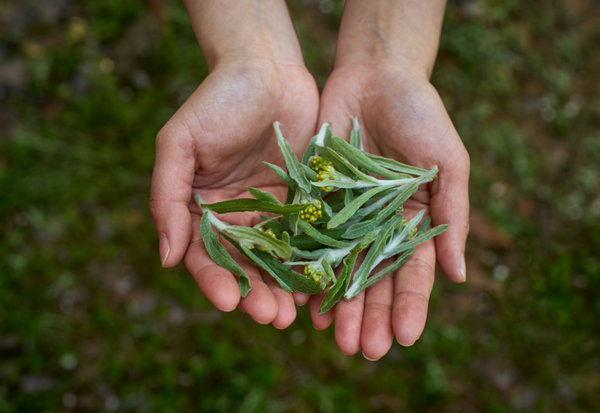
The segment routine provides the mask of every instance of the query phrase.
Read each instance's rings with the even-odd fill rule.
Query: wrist
[[[245,44],[241,46],[230,48],[224,48],[207,52],[203,48],[203,54],[211,73],[216,67],[231,66],[237,66],[241,67],[248,66],[281,67],[298,67],[307,70],[302,55],[297,55],[288,51],[284,52],[278,52],[276,47],[265,47],[269,42],[265,41],[258,44]]]
[[[437,53],[445,5],[445,0],[407,0],[400,2],[393,0],[376,0],[372,2],[366,2],[359,0],[346,0],[337,45],[335,63],[336,68],[349,66],[392,67],[403,71],[410,75],[430,77]]]
[[[283,64],[304,65],[301,48],[285,1],[281,0],[249,0],[242,2],[234,0],[183,0],[201,49],[211,71],[219,64],[224,62],[248,59],[268,59]]]

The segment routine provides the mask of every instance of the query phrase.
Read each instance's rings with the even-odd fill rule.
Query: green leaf
[[[296,272],[266,252],[255,249],[251,250],[251,252],[257,260],[254,262],[263,268],[277,280],[284,290],[288,291],[284,286],[284,285],[291,290],[301,292],[307,294],[319,294],[321,291],[319,287],[311,280],[303,275]],[[258,264],[258,261],[263,264]]]
[[[374,284],[378,281],[383,278],[387,275],[397,270],[406,262],[410,255],[414,252],[414,247],[405,253],[400,257],[392,264],[375,274],[368,278],[364,285],[363,290]]]
[[[289,176],[297,183],[299,187],[307,192],[310,192],[311,186],[305,175],[300,163],[291,148],[288,141],[283,136],[280,129],[279,122],[275,121],[273,125],[277,138],[278,144],[282,152],[288,172]]]
[[[342,190],[344,197],[344,204],[345,206],[349,205],[353,202],[354,198],[354,196],[353,192],[351,188],[346,188],[348,189],[342,189]]]
[[[281,238],[282,234],[280,223],[278,220],[282,217],[281,216],[273,217],[266,216],[261,214],[260,216],[262,220],[259,224],[255,225],[254,228],[260,228],[262,227],[268,229],[266,230],[271,230],[275,233],[278,238]]]
[[[393,198],[399,194],[402,189],[395,189],[395,190],[384,195],[385,191],[379,194],[381,197],[380,199],[365,207],[360,209],[354,214],[352,218],[354,219],[366,217],[370,215],[376,211],[381,209],[384,205],[386,203]]]
[[[415,247],[421,243],[426,241],[444,232],[448,228],[448,224],[442,224],[444,225],[439,225],[425,232],[421,233],[417,233],[412,239],[407,240],[401,244],[387,255],[393,256],[398,254],[411,248]]]
[[[332,137],[332,133],[330,128],[328,127],[327,129],[324,137],[325,147],[331,147],[332,145],[332,140],[331,142]]]
[[[395,244],[399,245],[413,230],[418,224],[421,220],[427,209],[423,209],[417,214],[408,222],[403,224],[400,228],[396,230],[392,240],[385,249],[393,248]],[[396,254],[388,254],[383,258],[387,258],[392,256]]]
[[[328,147],[327,150],[329,155],[333,158],[339,163],[343,164],[347,168],[355,175],[362,180],[370,183],[377,184],[378,182],[375,178],[369,175],[362,172],[339,153],[331,148]],[[342,141],[342,139],[334,137],[333,140],[335,143],[337,140]],[[352,148],[351,146],[344,141],[347,146]]]
[[[280,240],[276,239],[262,231],[255,228],[234,225],[223,228],[222,232],[235,239],[249,241],[270,251],[272,251],[280,257],[284,259],[290,258],[292,253],[290,245]]]
[[[431,217],[429,216],[427,217],[426,217],[418,228],[417,232],[419,233],[423,232],[427,230],[431,222]]]
[[[329,262],[325,259],[322,261],[322,265],[326,273],[330,279],[330,280],[335,281],[336,279],[334,272]]]
[[[355,116],[352,117],[353,127],[350,137],[350,144],[357,149],[362,151],[362,144],[358,120],[359,119]],[[332,143],[335,145],[335,142]]]
[[[356,148],[342,139],[333,136],[332,140],[334,149],[344,156],[355,165],[390,179],[397,179],[410,178],[410,175],[393,172],[381,166],[376,162],[370,159],[365,152]]]
[[[324,198],[331,208],[333,212],[337,212],[341,210],[345,205],[343,191],[339,191],[328,195]]]
[[[286,231],[285,230],[282,234],[282,242],[289,245],[290,243],[290,236],[288,232]]]
[[[387,241],[391,236],[396,227],[401,223],[403,218],[399,215],[395,215],[387,221],[377,235],[366,256],[353,278],[353,283],[349,290],[346,292],[345,297],[350,298],[354,296],[364,289],[363,286],[373,265],[383,252],[387,244]]]
[[[323,314],[330,310],[343,296],[351,278],[349,274],[351,270],[348,270],[346,264],[342,271],[331,288],[330,288],[325,297],[324,297],[319,310],[319,314]]]
[[[370,159],[376,162],[381,166],[391,170],[403,173],[419,176],[423,175],[428,172],[426,169],[424,169],[404,164],[389,158],[379,156],[375,155],[365,152],[365,155]]]
[[[250,198],[241,198],[209,204],[202,204],[203,207],[207,208],[216,213],[225,213],[249,211],[257,211],[281,214],[289,214],[301,211],[307,206],[305,205],[297,204],[283,205],[277,201],[279,203],[267,202]]]
[[[327,179],[326,181],[310,182],[313,186],[321,188],[329,187],[340,188],[354,188],[357,186],[357,182],[351,179],[344,175],[343,175],[336,179]],[[338,175],[342,175],[341,174],[338,170]]]
[[[432,180],[435,176],[437,172],[437,167],[434,167],[433,169],[420,177],[414,179],[413,183],[402,186],[394,199],[371,221],[364,221],[353,224],[348,228],[344,237],[346,239],[354,239],[364,235],[375,228],[384,220],[389,216],[402,208],[402,204],[413,194],[418,190],[420,184]]]
[[[308,166],[303,164],[301,166],[304,172],[306,177],[311,181],[317,181],[317,173]]]
[[[360,237],[369,232],[373,230],[377,227],[379,223],[374,219],[364,221],[355,223],[351,225],[347,228],[346,232],[343,237],[345,239],[352,240]]]
[[[360,222],[352,225],[348,228],[344,237],[346,239],[355,239],[373,230],[390,215],[395,213],[401,209],[402,205],[413,193],[417,191],[419,184],[415,183],[404,187],[399,191],[395,198],[382,210],[381,210],[373,220]]]
[[[312,251],[298,249],[297,247],[293,246],[291,247],[294,256],[300,257],[306,259],[313,260],[318,260],[331,250],[326,248],[324,249],[320,249]]]
[[[331,141],[331,135],[332,137],[331,129],[331,125],[328,121],[321,126],[321,127],[318,133],[315,137],[315,150],[318,155],[322,155],[324,151],[324,146],[328,146]]]
[[[260,258],[255,252],[262,252],[255,249],[249,249],[245,244],[240,244],[240,247],[246,256],[257,265],[262,268],[270,274],[279,284],[285,291],[289,292],[293,291],[292,287],[287,284],[279,274],[278,272],[273,270],[270,265],[263,260],[261,256]],[[274,258],[268,254],[265,255]]]
[[[352,272],[354,268],[356,260],[360,251],[366,247],[356,246],[358,247],[353,248],[348,256],[343,259],[344,267],[333,286],[329,290],[322,302],[319,310],[319,314],[323,314],[328,311],[341,299],[348,288]]]
[[[250,194],[256,198],[258,200],[266,202],[274,203],[279,205],[283,205],[280,201],[276,199],[273,195],[268,192],[263,191],[256,188],[250,187],[246,187]]]
[[[233,259],[226,249],[219,241],[219,236],[213,231],[208,217],[208,213],[204,213],[201,219],[200,231],[209,256],[220,266],[239,276],[238,282],[240,291],[242,297],[246,297],[252,287],[248,276],[244,271]]]
[[[328,222],[327,227],[328,229],[332,229],[342,224],[352,217],[355,213],[363,204],[376,195],[381,192],[390,188],[392,186],[383,186],[375,188],[368,191],[352,201],[348,204],[337,214]]]
[[[301,219],[299,217],[299,213],[297,213],[289,215],[289,218],[290,228],[293,234],[297,234],[298,232],[298,224]]]
[[[293,204],[293,200],[295,199],[296,191],[296,186],[294,185],[289,185],[288,183],[288,189],[285,203],[286,205]]]
[[[292,179],[290,177],[283,169],[278,166],[265,161],[262,162],[270,168],[281,178],[291,187],[295,187],[296,185]]]
[[[321,247],[322,243],[317,240],[306,234],[302,234],[291,237],[290,241],[290,245],[303,250],[309,250]],[[325,230],[312,227],[316,231],[317,231],[323,235],[336,240],[341,241],[342,237],[346,230],[345,229],[341,229]]]
[[[303,156],[302,161],[301,161],[303,165],[309,166],[310,158],[315,155],[315,143],[317,139],[318,135],[317,135],[312,138],[311,139]]]
[[[313,227],[307,222],[300,219],[298,222],[300,229],[306,233],[309,236],[322,244],[333,247],[338,248],[342,248],[346,247],[350,245],[348,242],[340,241],[323,234]]]

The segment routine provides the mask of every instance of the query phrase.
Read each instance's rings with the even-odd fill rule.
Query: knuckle
[[[154,220],[156,220],[160,214],[161,209],[162,209],[158,200],[154,198],[151,198],[149,202],[149,209],[152,216]]]
[[[167,140],[168,138],[169,132],[168,134],[167,129],[166,125],[157,133],[155,141],[156,142],[156,146],[158,146]]]
[[[422,259],[414,256],[407,260],[407,261],[402,267],[402,268],[411,272],[425,275],[426,274],[434,274],[434,267],[429,263]]]
[[[171,148],[185,154],[192,153],[194,146],[192,136],[186,132],[184,133],[176,127],[170,126],[168,122],[156,135],[155,144],[157,152],[162,150]]]
[[[455,166],[460,170],[463,175],[466,174],[467,176],[470,172],[470,157],[465,147],[463,145],[458,152],[455,157]]]
[[[390,313],[391,311],[391,307],[392,307],[391,303],[377,302],[368,302],[365,306],[365,312],[368,312],[372,314],[375,313],[386,315]]]
[[[421,301],[427,306],[429,301],[429,297],[425,294],[421,292],[412,290],[407,290],[403,291],[400,291],[395,294],[395,300],[393,301],[398,301],[401,297],[408,298],[414,298]]]

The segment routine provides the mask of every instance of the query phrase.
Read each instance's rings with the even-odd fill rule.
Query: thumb
[[[151,188],[150,209],[159,239],[159,246],[161,262],[163,267],[171,267],[176,265],[181,261],[187,250],[191,236],[191,217],[189,209],[189,204],[191,197],[195,163],[193,146],[191,138],[187,132],[179,133],[171,128],[164,127],[159,133],[156,140],[156,155]]]
[[[469,203],[468,186],[470,167],[469,157],[462,144],[457,156],[453,156],[452,161],[440,167],[440,171],[437,179],[433,181],[431,189],[431,216],[433,225],[449,224],[449,228],[442,234],[434,238],[435,240],[437,260],[441,268],[448,278],[455,282],[466,282],[465,244],[469,230]]]

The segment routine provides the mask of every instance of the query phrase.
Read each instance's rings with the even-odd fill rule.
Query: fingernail
[[[372,359],[367,357],[364,353],[364,352],[363,350],[362,354],[365,359],[372,362],[375,361],[380,360],[378,359]]]
[[[409,347],[415,344],[416,341],[413,342],[409,344],[405,344],[398,341],[399,344],[404,347]]]
[[[166,234],[162,234],[160,237],[159,244],[159,248],[161,260],[162,267],[164,268],[170,252],[170,248],[168,240]]]
[[[466,255],[462,254],[461,263],[461,267],[460,272],[462,276],[462,282],[465,282],[466,280],[466,265],[465,256]]]

